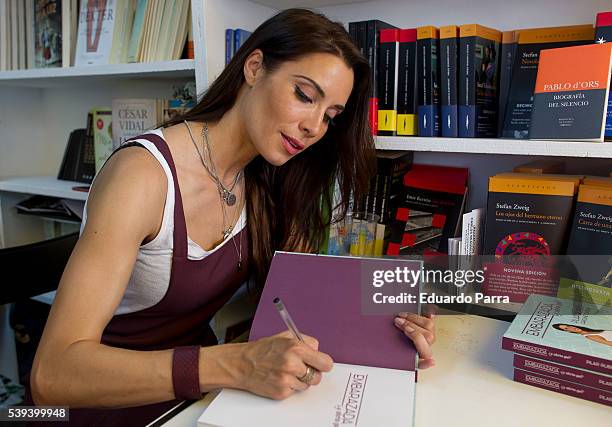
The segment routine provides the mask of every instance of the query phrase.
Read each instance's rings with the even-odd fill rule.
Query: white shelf
[[[144,63],[112,64],[100,66],[53,68],[48,68],[8,71],[0,72],[0,85],[36,87],[46,88],[90,82],[94,79],[142,78],[157,79],[186,78],[195,77],[195,63],[191,58],[171,61]]]
[[[612,158],[612,142],[599,143],[595,142],[529,140],[466,138],[444,138],[422,137],[389,137],[377,136],[376,141],[376,148],[387,150],[405,150],[427,152],[440,152],[486,154],[523,155],[554,156],[592,158]]]
[[[315,8],[348,4],[357,3],[363,3],[372,0],[256,0],[253,2],[257,3],[280,10],[283,9],[298,7],[305,8]]]
[[[84,186],[88,184],[78,182],[58,180],[55,176],[32,176],[30,177],[17,177],[0,180],[0,191],[38,195],[63,198],[68,199],[84,201],[87,199],[88,192],[75,191],[71,188],[75,186]]]

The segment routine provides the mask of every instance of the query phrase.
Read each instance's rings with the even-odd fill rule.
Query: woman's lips
[[[287,136],[286,135],[281,133],[283,142],[283,144],[285,148],[290,155],[294,155],[298,153],[304,149],[304,147],[302,143],[295,139]]]

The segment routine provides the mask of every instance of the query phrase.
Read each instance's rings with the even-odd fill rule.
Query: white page
[[[413,418],[415,395],[415,373],[411,371],[377,368],[336,363],[331,372],[324,375],[321,383],[281,401],[272,400],[243,391],[231,389],[223,389],[198,420],[198,427],[278,426],[307,427],[317,426],[404,427],[413,425]]]

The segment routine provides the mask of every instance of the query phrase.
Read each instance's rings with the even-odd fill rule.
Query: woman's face
[[[559,325],[559,328],[565,331],[574,333],[578,333],[582,332],[582,329],[578,327],[570,325]]]
[[[277,166],[281,165],[321,139],[336,116],[341,113],[351,93],[353,86],[353,72],[342,59],[330,54],[313,53],[294,61],[284,63],[276,70],[270,73],[265,72],[251,54],[245,65],[245,75],[247,83],[247,89],[241,109],[241,114],[246,118],[245,125],[247,135],[257,152],[270,163]]]

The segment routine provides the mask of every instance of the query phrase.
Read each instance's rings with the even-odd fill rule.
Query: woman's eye
[[[306,103],[311,103],[313,102],[311,98],[304,93],[300,88],[300,87],[296,85],[295,88],[295,92],[297,97],[302,101]]]

